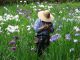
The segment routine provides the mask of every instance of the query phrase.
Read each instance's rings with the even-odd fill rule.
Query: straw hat
[[[40,19],[45,22],[52,22],[52,21],[54,18],[51,13],[47,10],[43,11],[38,12],[38,15],[39,19]]]

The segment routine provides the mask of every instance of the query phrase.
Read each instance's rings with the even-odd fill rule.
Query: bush
[[[30,3],[39,1],[40,2],[46,1],[49,2],[62,2],[60,3],[69,2],[79,2],[80,0],[5,0],[0,0],[0,5],[8,4],[19,3],[20,3],[20,1],[22,1],[23,4],[24,2],[25,1],[27,2],[25,3]]]

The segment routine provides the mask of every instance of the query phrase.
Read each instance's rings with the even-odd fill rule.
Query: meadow
[[[45,51],[40,59],[41,60],[80,60],[80,5],[79,1],[78,3],[61,3],[63,4],[50,3],[44,2],[46,3],[42,3],[36,2],[38,3],[32,3],[28,4],[24,3],[25,4],[20,4],[8,5],[0,6],[0,60],[35,60],[37,59],[37,55],[35,51],[33,50],[35,47],[34,40],[35,42],[35,32],[33,28],[34,23],[37,18],[38,18],[37,16],[37,12],[41,10],[49,10],[52,14],[54,17],[53,23],[54,29],[54,33],[50,34],[54,36],[53,40],[49,40],[51,41],[48,52],[47,50]]]

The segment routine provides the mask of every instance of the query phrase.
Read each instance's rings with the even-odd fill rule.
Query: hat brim
[[[54,18],[52,14],[50,14],[50,18],[46,18],[43,13],[44,13],[44,11],[40,11],[39,13],[38,11],[38,18],[42,20],[43,21],[48,22],[52,22]]]

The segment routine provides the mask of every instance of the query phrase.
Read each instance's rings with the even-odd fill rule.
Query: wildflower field
[[[22,4],[18,4],[10,5],[0,6],[0,60],[35,60],[37,59],[37,55],[35,51],[33,50],[35,47],[34,41],[35,39],[35,32],[33,28],[34,23],[37,18],[38,18],[37,16],[37,12],[41,10],[49,10],[52,14],[54,17],[53,23],[54,29],[54,33],[50,34],[52,35],[52,39],[51,37],[50,42],[51,42],[49,48],[48,52],[46,49],[45,51],[40,59],[41,60],[80,60],[80,3],[65,3],[61,4],[51,3],[42,3],[36,2],[38,3]]]

